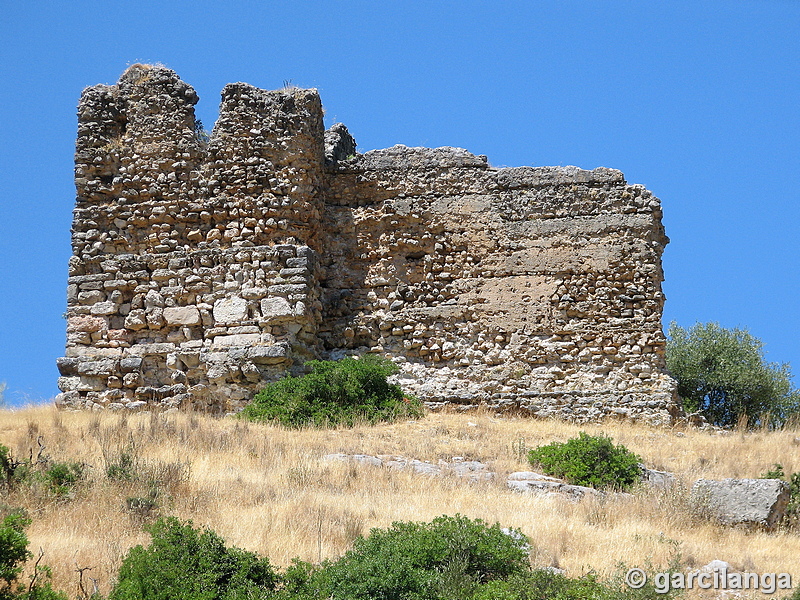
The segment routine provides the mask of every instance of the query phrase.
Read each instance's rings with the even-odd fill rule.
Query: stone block
[[[104,301],[106,297],[104,293],[98,290],[93,290],[89,291],[84,291],[77,294],[77,299],[80,304],[87,305],[93,305],[96,303]]]
[[[783,520],[790,497],[789,485],[782,480],[772,479],[735,479],[713,480],[700,479],[693,486],[691,492],[691,500],[698,510],[715,518],[723,524],[752,526],[773,529]]]
[[[135,356],[166,355],[175,351],[176,347],[174,343],[165,343],[145,343],[132,346],[129,351],[131,355]]]
[[[106,389],[107,377],[101,377],[81,376],[76,390],[81,392],[98,391],[102,391]]]
[[[201,324],[201,320],[200,313],[196,306],[185,306],[183,307],[169,307],[164,309],[163,315],[168,325],[174,325],[197,326]]]
[[[641,464],[639,465],[641,472],[642,482],[651,487],[659,489],[670,489],[675,485],[676,481],[674,474],[670,472],[650,469]]]
[[[283,345],[274,345],[272,346],[257,346],[250,348],[247,352],[247,358],[258,364],[275,364],[286,361],[287,355],[287,348]]]
[[[231,297],[217,300],[214,305],[212,314],[216,323],[224,325],[240,322],[247,319],[248,313],[248,301],[242,297],[233,296]]]
[[[59,372],[62,376],[74,376],[78,374],[78,367],[79,361],[77,358],[59,357],[56,361]]]
[[[137,331],[147,327],[147,319],[145,311],[141,309],[134,309],[126,317],[124,323],[125,328],[130,330]]]
[[[269,321],[282,319],[295,316],[291,305],[287,299],[282,297],[270,297],[262,299],[260,303],[262,315],[264,319]]]
[[[141,368],[143,361],[141,357],[136,356],[132,357],[125,357],[120,360],[120,368],[121,372],[125,373],[138,372]]]
[[[279,284],[270,286],[268,289],[269,294],[286,296],[291,295],[305,295],[309,293],[310,289],[308,285],[304,284]]]
[[[260,340],[260,334],[236,334],[234,335],[226,335],[216,336],[213,341],[213,348],[244,346],[252,346],[258,344]]]
[[[556,494],[567,498],[574,501],[580,500],[586,496],[601,496],[602,492],[589,487],[568,484],[562,480],[532,472],[517,472],[509,475],[507,479],[507,487],[513,491],[546,495],[551,495]]]
[[[109,315],[113,314],[117,312],[117,304],[111,301],[105,301],[101,302],[98,302],[91,306],[90,310],[92,315]]]
[[[90,332],[88,333],[101,331],[107,327],[107,322],[105,318],[97,316],[81,315],[69,317],[67,323],[67,333]]]
[[[80,375],[93,377],[100,376],[106,376],[106,377],[115,373],[119,363],[114,359],[100,359],[102,360],[86,361],[82,361],[78,363],[77,370]]]
[[[63,392],[77,392],[80,386],[80,376],[63,376],[58,378],[57,384],[59,389]]]

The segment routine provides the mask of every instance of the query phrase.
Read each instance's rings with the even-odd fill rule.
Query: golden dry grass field
[[[603,577],[612,574],[621,560],[629,566],[665,565],[678,550],[687,569],[721,558],[738,569],[759,572],[790,572],[800,584],[800,534],[784,531],[769,533],[727,528],[692,515],[685,492],[697,478],[757,477],[778,462],[789,472],[800,471],[800,433],[795,430],[715,433],[693,429],[659,429],[628,423],[577,426],[563,422],[486,414],[430,413],[420,420],[348,429],[295,431],[194,414],[123,414],[56,411],[52,406],[0,411],[0,441],[18,457],[37,456],[40,440],[51,460],[84,462],[88,475],[69,498],[57,498],[34,486],[21,486],[0,498],[4,505],[25,507],[33,521],[28,533],[32,550],[44,549],[44,562],[53,568],[54,587],[77,597],[78,567],[92,567],[85,574],[97,580],[100,591],[106,594],[129,547],[149,541],[141,526],[159,515],[173,515],[213,529],[231,544],[268,556],[274,564],[286,566],[294,556],[313,562],[342,555],[357,536],[399,520],[428,521],[441,514],[461,514],[522,529],[531,539],[534,566],[559,566],[575,577],[593,569]],[[505,474],[528,469],[522,449],[575,437],[581,431],[607,434],[641,456],[648,467],[675,472],[681,485],[669,492],[638,490],[632,497],[574,502],[565,499],[515,493],[505,488]],[[495,481],[473,483],[453,477],[435,477],[365,465],[321,460],[324,455],[337,452],[400,455],[434,462],[459,456],[488,463],[499,474]],[[123,453],[132,458],[140,479],[108,478],[108,465],[119,464]],[[128,499],[149,497],[159,505],[148,513]]]

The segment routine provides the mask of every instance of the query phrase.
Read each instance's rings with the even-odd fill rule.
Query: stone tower
[[[627,184],[620,172],[602,168],[589,172],[572,167],[491,168],[485,158],[457,148],[424,149],[401,146],[358,154],[354,140],[341,123],[324,132],[321,103],[316,90],[265,91],[241,82],[224,88],[219,118],[210,137],[198,130],[194,114],[196,92],[170,69],[134,64],[115,85],[86,88],[79,105],[73,250],[69,271],[66,356],[58,360],[61,407],[188,407],[227,412],[243,406],[264,383],[301,369],[306,360],[372,352],[392,358],[401,366],[400,383],[432,405],[487,406],[582,420],[618,415],[664,423],[678,411],[673,380],[665,373],[661,315],[663,306],[661,256],[665,243],[659,201],[642,186]]]

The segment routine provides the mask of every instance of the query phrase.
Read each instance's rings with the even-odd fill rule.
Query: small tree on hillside
[[[746,418],[749,426],[763,424],[765,417],[769,419],[768,425],[781,425],[800,408],[800,392],[792,387],[789,364],[766,363],[763,353],[763,343],[746,330],[722,328],[718,323],[696,324],[687,330],[673,322],[669,325],[666,357],[668,370],[678,380],[678,392],[687,411],[700,413],[712,424],[725,427],[736,425],[741,418]]]

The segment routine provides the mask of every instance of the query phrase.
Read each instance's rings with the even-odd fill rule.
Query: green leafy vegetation
[[[509,535],[503,532],[499,525],[488,526],[481,521],[457,515],[453,517],[439,517],[428,523],[395,523],[387,530],[373,529],[368,537],[356,540],[353,548],[335,563],[328,566],[326,576],[338,597],[367,600],[373,598],[406,598],[410,600],[432,600],[451,597],[463,597],[480,583],[524,573],[528,569],[527,541],[522,534]]]
[[[314,565],[296,559],[281,575],[266,560],[246,551],[226,547],[222,539],[210,530],[199,530],[174,518],[159,521],[148,529],[153,539],[148,547],[136,546],[124,559],[117,583],[108,600],[242,600],[250,598],[294,600],[627,600],[672,597],[674,593],[658,594],[652,586],[637,590],[627,589],[618,577],[604,583],[591,574],[572,579],[550,569],[531,570],[528,560],[528,539],[519,532],[458,515],[438,517],[429,523],[397,522],[387,529],[373,529],[367,537],[357,539],[352,549],[339,559]]]
[[[214,531],[194,529],[191,522],[183,523],[174,518],[166,518],[147,528],[152,537],[149,547],[137,546],[131,549],[125,558],[120,569],[118,581],[109,596],[109,600],[241,600],[264,597],[277,586],[278,576],[267,560],[252,553],[233,547],[229,549]]]
[[[117,460],[109,463],[106,468],[106,475],[109,479],[119,481],[129,481],[135,479],[137,475],[134,454],[127,452],[121,452]]]
[[[26,586],[20,579],[25,562],[33,556],[27,549],[28,541],[25,530],[30,524],[30,519],[17,510],[5,516],[0,523],[0,600],[66,600],[66,594],[54,591],[49,583],[50,571],[46,566],[41,566],[37,563],[34,567],[34,572]]]
[[[743,329],[725,329],[716,323],[696,324],[687,330],[672,322],[669,327],[666,351],[667,368],[678,381],[678,392],[688,412],[700,412],[710,424],[725,427],[737,425],[741,420],[749,426],[765,425],[778,426],[783,424],[800,409],[800,391],[792,388],[789,364],[769,363],[765,361],[762,342]]]
[[[58,496],[64,496],[70,493],[76,484],[84,478],[84,468],[82,464],[75,462],[56,462],[47,467],[40,476],[46,483],[51,492]]]
[[[273,421],[292,428],[350,426],[360,423],[371,423],[423,416],[422,405],[418,399],[405,395],[399,386],[388,382],[387,377],[397,372],[397,367],[389,360],[373,355],[367,355],[359,359],[349,357],[339,361],[310,361],[307,365],[312,371],[301,377],[287,377],[269,385],[256,395],[253,401],[240,413],[241,417],[253,421]]]
[[[571,484],[603,489],[626,490],[640,480],[641,474],[639,466],[641,459],[622,445],[614,445],[610,437],[602,436],[591,436],[581,431],[578,438],[574,438],[564,443],[557,442],[530,450],[527,456],[530,463],[543,469],[546,474],[564,479]]]
[[[25,484],[35,487],[43,488],[45,492],[57,496],[68,496],[79,482],[83,480],[85,474],[83,464],[76,462],[55,462],[40,454],[35,460],[32,456],[28,460],[16,461],[7,446],[0,444],[0,485],[9,489]]]

